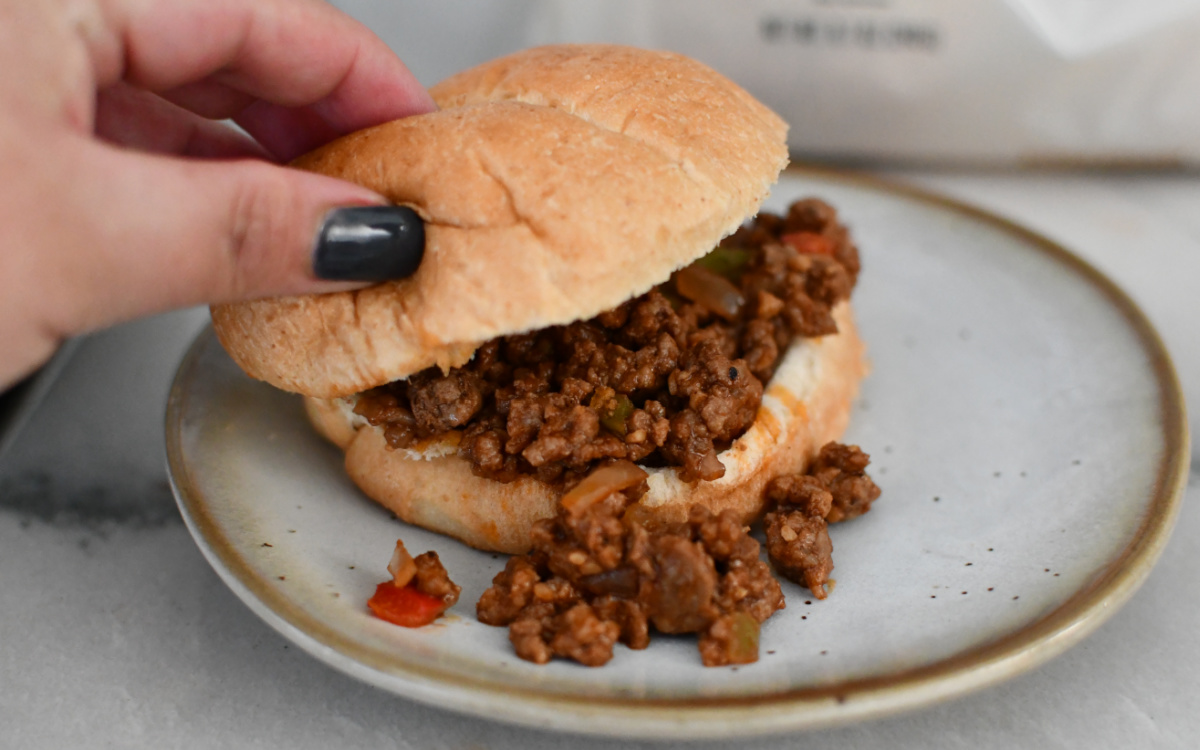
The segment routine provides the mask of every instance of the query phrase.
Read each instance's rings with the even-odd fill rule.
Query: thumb
[[[56,327],[67,336],[150,313],[202,303],[216,303],[276,295],[336,291],[364,285],[343,279],[380,280],[414,270],[424,238],[421,232],[415,260],[405,248],[421,225],[407,208],[410,221],[397,223],[396,207],[335,211],[340,207],[380,206],[385,200],[367,189],[335,179],[250,159],[233,161],[191,160],[126,151],[99,144],[91,150],[72,188],[76,237],[50,257],[59,267],[48,270],[65,297],[58,308],[65,317]],[[323,229],[328,242],[317,243]]]

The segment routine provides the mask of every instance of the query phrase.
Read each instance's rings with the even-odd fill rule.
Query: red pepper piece
[[[396,587],[390,580],[378,585],[375,594],[367,603],[374,615],[384,620],[400,626],[414,628],[426,625],[434,621],[446,608],[445,602],[440,598],[429,595],[419,591],[413,586]]]
[[[804,254],[833,256],[834,248],[831,242],[822,235],[811,232],[802,231],[783,234],[780,238],[782,242],[790,246],[798,252]]]

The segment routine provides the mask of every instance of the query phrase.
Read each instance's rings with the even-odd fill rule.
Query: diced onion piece
[[[394,585],[398,587],[404,587],[413,579],[417,570],[414,560],[407,551],[402,541],[398,539],[392,556],[387,568],[392,575]]]
[[[678,271],[675,277],[675,286],[680,295],[729,320],[737,319],[745,303],[745,299],[741,291],[729,280],[703,267],[693,264]]]
[[[783,234],[779,239],[785,244],[789,245],[798,252],[803,254],[832,256],[834,252],[833,244],[824,236],[813,232],[802,231]]]
[[[724,465],[714,453],[710,452],[703,457],[697,471],[700,478],[706,481],[714,481],[723,477],[726,470]]]
[[[747,612],[734,612],[730,617],[731,641],[728,657],[731,664],[745,664],[757,661],[759,653],[760,625],[756,619]]]
[[[634,486],[647,478],[649,474],[629,460],[620,460],[595,470],[564,495],[561,500],[562,505],[573,515],[581,513],[589,507],[612,493]]]

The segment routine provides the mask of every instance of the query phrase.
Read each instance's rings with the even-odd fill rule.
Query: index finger
[[[403,63],[376,35],[342,12],[318,0],[118,0],[109,19],[120,41],[125,69],[108,70],[110,80],[120,78],[150,91],[165,92],[204,80],[258,99],[236,119],[278,157],[288,159],[335,136],[393,119],[434,110],[431,98]]]

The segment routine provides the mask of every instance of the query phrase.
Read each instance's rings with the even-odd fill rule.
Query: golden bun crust
[[[412,206],[426,222],[426,256],[414,277],[350,292],[264,300],[213,307],[213,324],[224,347],[248,374],[284,389],[322,398],[345,396],[410,375],[429,366],[451,367],[468,361],[477,345],[494,337],[589,318],[643,292],[704,253],[756,211],[787,160],[785,123],[743,90],[705,66],[679,55],[606,45],[565,45],[527,50],[456,75],[431,90],[442,110],[353,133],[295,161],[295,166],[359,183],[398,203]]]
[[[851,406],[867,368],[863,344],[858,335],[848,302],[834,310],[840,333],[794,343],[766,388],[757,419],[750,429],[719,457],[726,466],[726,476],[711,482],[681,483],[674,469],[650,469],[649,490],[629,512],[648,524],[684,521],[691,506],[699,503],[714,511],[733,509],[747,522],[761,514],[764,487],[774,476],[803,470],[822,445],[841,436],[848,422]],[[310,417],[319,431],[346,451],[346,471],[363,492],[398,515],[404,521],[450,535],[478,548],[516,554],[529,550],[531,525],[554,514],[558,498],[557,492],[530,477],[506,484],[473,475],[469,463],[456,455],[451,444],[430,445],[422,451],[389,450],[381,431],[352,416],[346,401],[305,399]]]

